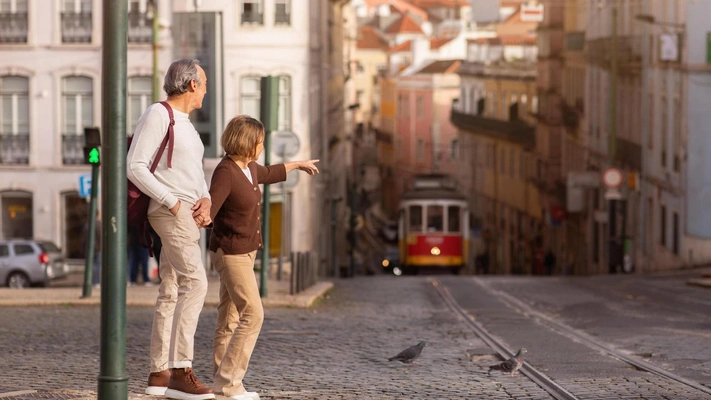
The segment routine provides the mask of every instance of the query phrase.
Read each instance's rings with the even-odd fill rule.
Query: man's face
[[[195,108],[201,108],[205,94],[207,93],[207,80],[206,75],[203,69],[199,66],[197,66],[198,74],[202,83],[198,85],[195,91]]]

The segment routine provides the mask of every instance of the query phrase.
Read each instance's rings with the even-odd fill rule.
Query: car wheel
[[[9,275],[7,282],[7,286],[11,288],[28,288],[31,286],[31,282],[26,274],[22,272],[14,272]]]

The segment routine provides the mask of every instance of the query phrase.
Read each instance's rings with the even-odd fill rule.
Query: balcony
[[[0,164],[5,165],[27,165],[29,162],[29,152],[30,148],[29,143],[29,133],[23,133],[21,134],[0,134]]]
[[[28,25],[28,17],[27,13],[0,13],[0,43],[27,43]]]
[[[84,135],[68,134],[63,134],[62,139],[62,156],[63,164],[67,165],[84,164],[84,155],[83,151],[84,143]]]
[[[506,61],[488,64],[477,62],[465,62],[461,63],[458,74],[462,75],[481,76],[509,79],[535,80],[537,75],[536,66],[536,62],[524,61],[517,61],[505,62]]]
[[[515,120],[507,121],[490,118],[479,115],[468,114],[458,111],[453,107],[451,111],[450,119],[453,125],[462,130],[486,136],[519,144],[525,147],[530,148],[535,147],[535,127],[528,124],[521,120]]]
[[[643,36],[621,36],[617,38],[616,49],[616,58],[620,73],[635,74],[641,74]],[[610,68],[612,56],[612,41],[610,37],[592,40],[587,42],[586,58],[592,63],[606,68]]]
[[[244,11],[241,16],[241,25],[248,25],[252,24],[257,25],[263,25],[263,13],[254,11]]]
[[[61,15],[62,39],[62,43],[91,43],[92,39],[92,12],[82,12],[78,13],[74,12],[63,12]]]
[[[152,32],[153,18],[148,18],[147,13],[142,13],[136,10],[132,10],[128,15],[128,43],[151,43],[153,31]]]
[[[277,5],[277,10],[275,14],[275,25],[290,25],[290,14],[286,12],[286,10],[280,9],[279,5]]]

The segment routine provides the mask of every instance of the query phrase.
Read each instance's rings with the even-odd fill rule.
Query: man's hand
[[[179,210],[181,205],[181,201],[179,199],[178,202],[169,210],[172,214],[173,216],[177,216],[177,214]]]
[[[210,221],[210,213],[211,203],[210,199],[206,198],[200,198],[196,203],[191,209],[193,212],[192,216],[196,223],[200,227],[204,226],[209,225]]]

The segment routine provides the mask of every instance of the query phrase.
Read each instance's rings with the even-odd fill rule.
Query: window
[[[127,111],[127,135],[130,136],[134,134],[138,120],[142,114],[146,109],[152,100],[152,88],[153,82],[151,76],[136,76],[128,78],[127,96],[128,94]]]
[[[242,4],[241,25],[263,25],[263,0],[242,0]]]
[[[668,120],[667,99],[664,95],[662,98],[661,123],[661,138],[660,142],[661,160],[661,166],[666,168],[667,164],[667,147],[668,125]]]
[[[452,139],[450,143],[450,159],[453,160],[457,160],[459,157],[459,148],[458,139]]]
[[[26,43],[27,39],[28,25],[27,0],[2,0],[0,3],[0,43]]]
[[[681,101],[678,97],[674,99],[674,126],[672,134],[673,134],[672,142],[673,162],[673,168],[674,172],[680,172],[681,165],[680,154],[680,140],[682,133],[682,116]]]
[[[398,137],[396,141],[396,150],[398,160],[403,158],[403,139],[400,137]]]
[[[672,239],[673,241],[672,246],[672,250],[675,255],[679,255],[679,215],[676,211],[673,214],[673,235]]]
[[[409,232],[422,232],[422,206],[410,206],[409,211]]]
[[[423,161],[424,159],[424,143],[423,139],[418,139],[417,142],[417,160],[419,161]]]
[[[424,109],[424,98],[421,96],[417,96],[416,101],[417,115],[417,119],[423,119],[425,110]]]
[[[649,125],[648,130],[649,134],[646,135],[648,143],[648,149],[653,149],[654,141],[654,124],[655,116],[654,109],[655,111],[654,103],[655,99],[653,94],[650,92],[648,95],[649,99],[648,122]]]
[[[32,247],[28,244],[14,244],[13,246],[14,252],[16,256],[28,254],[34,254],[34,251]]]
[[[62,94],[61,105],[63,145],[63,160],[64,164],[79,164],[83,163],[83,129],[93,125],[93,82],[91,78],[83,76],[70,76],[62,79]]]
[[[509,173],[511,178],[515,178],[515,153],[514,149],[510,149],[509,160]]]
[[[275,0],[275,25],[290,25],[291,0]]]
[[[427,206],[427,232],[443,232],[443,224],[444,210],[443,206],[434,205],[432,206]]]
[[[240,93],[240,113],[250,116],[259,120],[260,118],[260,77],[254,76],[249,76],[241,78]]]
[[[537,96],[533,96],[531,103],[531,111],[533,114],[537,114],[539,110],[538,109],[538,98]]]
[[[62,43],[91,43],[92,39],[92,0],[62,0],[61,25]]]
[[[148,43],[152,42],[153,36],[153,19],[155,3],[158,0],[130,0],[129,4],[128,21],[128,27],[127,38],[129,43]]]
[[[26,77],[8,75],[10,76],[0,76],[0,164],[27,164],[29,160],[29,81]]]
[[[666,210],[665,206],[661,206],[660,209],[660,228],[661,233],[660,242],[662,246],[666,246]]]
[[[506,166],[506,161],[505,150],[503,149],[501,149],[500,154],[500,169],[499,173],[501,174],[505,174]]]
[[[279,77],[279,91],[278,124],[278,130],[291,130],[291,112],[292,108],[291,95],[291,80],[289,76],[283,75]]]
[[[9,255],[9,249],[8,245],[0,245],[0,257],[8,257]]]
[[[526,167],[525,169],[526,163],[526,157],[522,152],[519,156],[519,179],[521,180],[525,180],[525,173]]]
[[[448,232],[452,233],[456,233],[461,232],[461,211],[459,206],[448,206]]]

